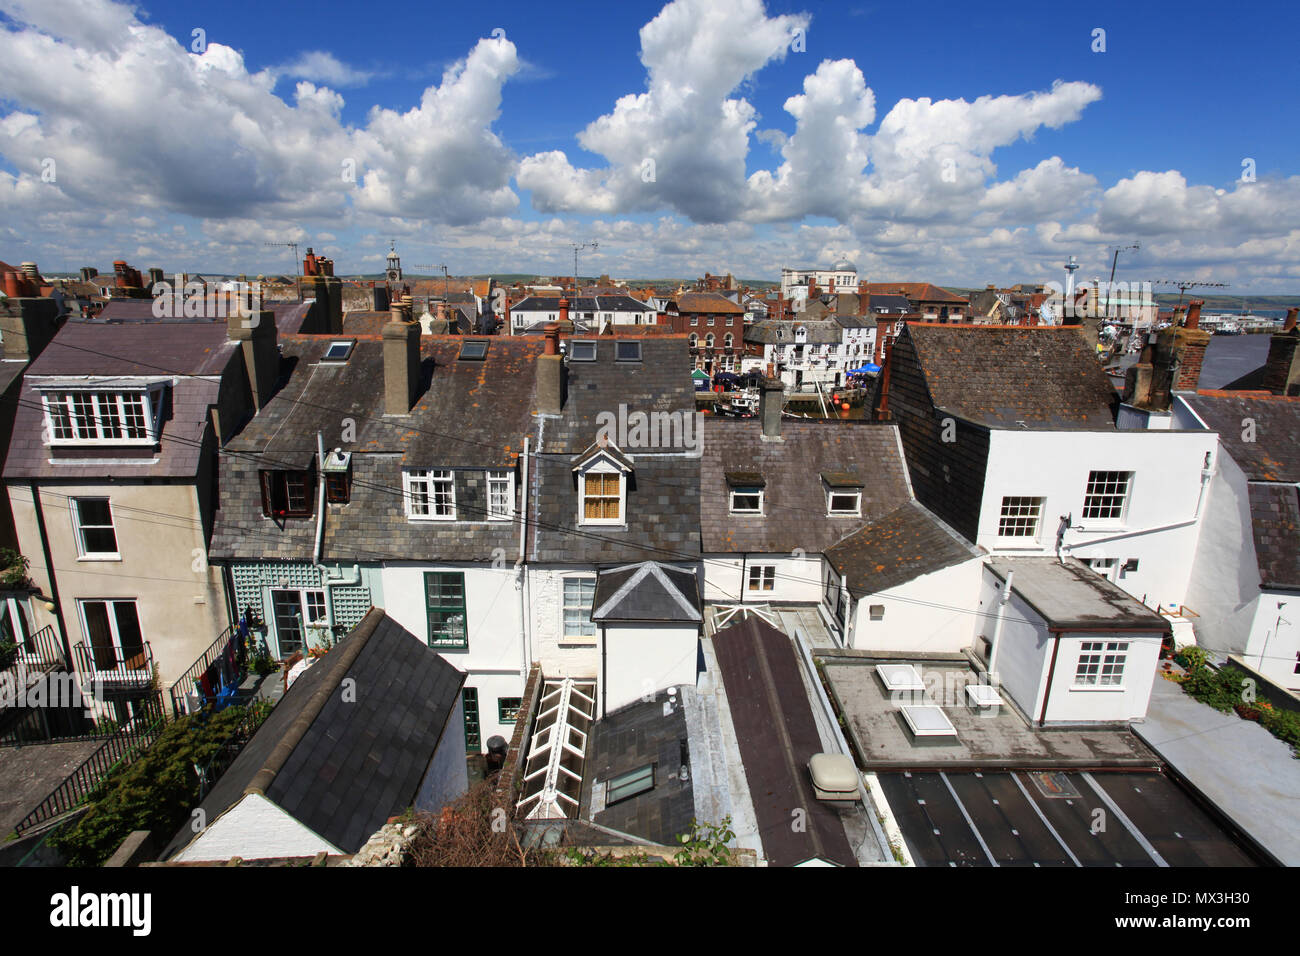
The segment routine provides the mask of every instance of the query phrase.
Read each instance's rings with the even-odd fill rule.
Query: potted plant
[[[12,548],[0,548],[0,587],[11,589],[18,589],[27,587],[29,562],[27,558]]]
[[[15,642],[6,638],[0,638],[0,670],[6,669],[13,664],[18,655],[19,645]]]

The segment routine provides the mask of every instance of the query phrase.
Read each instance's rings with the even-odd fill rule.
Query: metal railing
[[[84,642],[74,645],[73,652],[77,671],[84,687],[95,685],[105,692],[135,692],[149,689],[153,680],[154,660],[149,642],[143,641],[138,649],[126,651],[115,646],[95,648]]]
[[[67,670],[67,663],[60,641],[52,625],[44,628],[22,639],[12,650],[0,657],[0,710],[20,701],[22,693],[33,680],[57,670]]]
[[[247,673],[247,653],[245,645],[246,633],[236,624],[231,624],[221,634],[189,668],[170,687],[172,711],[177,716],[194,711],[195,705],[202,706],[219,701],[230,702],[232,684],[236,689]],[[229,669],[235,673],[226,675],[229,680],[223,682],[224,687],[212,687],[210,693],[204,693],[200,686],[201,678],[221,659],[229,653],[233,654],[233,663]]]
[[[129,722],[116,733],[106,739],[104,745],[94,752],[14,828],[17,835],[74,810],[87,800],[108,775],[117,767],[127,765],[147,749],[161,733],[166,721],[161,695],[155,694],[136,703],[136,712]]]

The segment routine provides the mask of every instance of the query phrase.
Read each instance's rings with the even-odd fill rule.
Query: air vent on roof
[[[356,340],[338,340],[330,343],[328,348],[321,361],[335,363],[346,363],[355,345]]]
[[[484,361],[488,350],[489,342],[485,340],[467,340],[463,342],[458,358],[462,361]]]
[[[590,340],[574,340],[569,343],[568,356],[571,361],[595,361],[597,357],[597,342]]]

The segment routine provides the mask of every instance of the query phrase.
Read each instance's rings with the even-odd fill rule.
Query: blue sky
[[[694,276],[709,270],[772,278],[780,266],[848,254],[870,278],[972,284],[1054,279],[1067,253],[1099,271],[1111,245],[1140,241],[1131,279],[1185,275],[1226,280],[1242,291],[1300,292],[1297,169],[1295,14],[1292,5],[1259,3],[1228,12],[1214,4],[901,4],[677,0],[673,3],[474,4],[186,3],[155,0],[130,8],[104,0],[0,0],[0,56],[16,66],[0,79],[0,258],[98,263],[124,255],[140,266],[258,272],[268,239],[295,238],[333,254],[341,271],[374,270],[392,235],[409,262],[447,262],[455,272],[563,272],[568,241],[601,240],[590,269],[635,276]],[[356,193],[328,186],[349,159],[357,169]],[[802,125],[785,107],[812,77]],[[206,55],[190,52],[195,27],[206,31]],[[657,161],[658,177],[644,185],[645,156]],[[50,158],[60,171],[54,183],[41,178]],[[802,28],[802,51],[781,38]],[[1105,52],[1094,52],[1096,28],[1105,29]],[[1246,158],[1253,159],[1254,182],[1241,181]]]

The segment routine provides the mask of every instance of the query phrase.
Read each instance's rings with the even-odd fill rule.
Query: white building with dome
[[[783,268],[781,276],[781,296],[788,300],[798,300],[806,304],[810,286],[815,285],[821,293],[851,292],[855,291],[859,281],[856,265],[846,259],[841,259],[828,268]],[[800,307],[794,306],[796,312]]]

